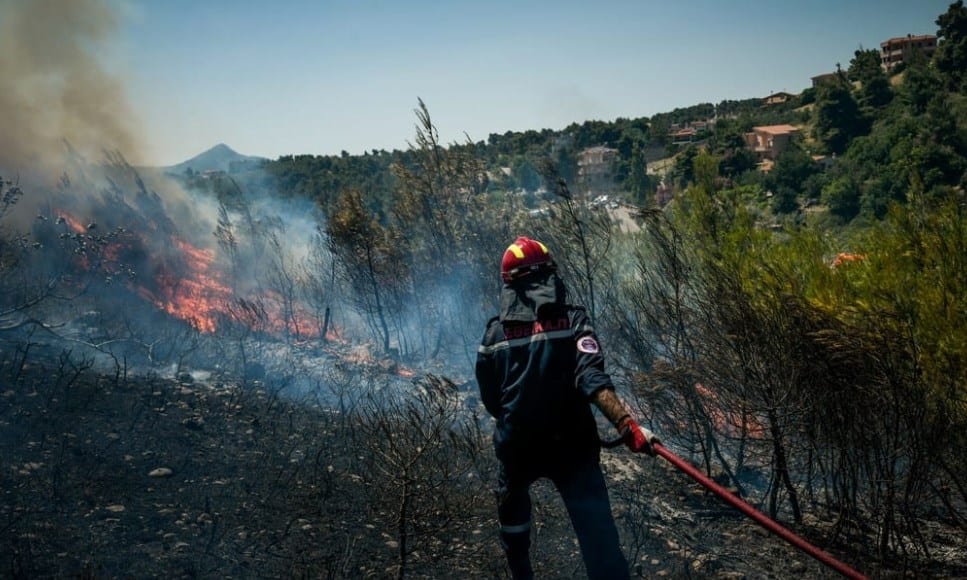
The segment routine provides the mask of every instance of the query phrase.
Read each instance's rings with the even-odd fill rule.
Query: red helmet
[[[507,249],[503,256],[501,266],[501,277],[506,284],[536,271],[546,268],[554,268],[555,266],[548,248],[541,242],[522,236],[516,239]]]

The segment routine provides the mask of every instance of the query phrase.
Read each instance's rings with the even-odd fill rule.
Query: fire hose
[[[669,462],[676,468],[690,477],[766,529],[845,577],[857,580],[869,580],[866,576],[792,532],[756,509],[746,502],[706,476],[693,466],[670,451],[658,442],[653,442],[652,446],[656,453]],[[602,442],[602,446],[606,448],[617,447],[623,443],[622,437],[616,439]]]

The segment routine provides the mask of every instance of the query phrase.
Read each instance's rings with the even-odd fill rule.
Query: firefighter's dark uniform
[[[493,440],[498,461],[498,517],[501,525],[500,538],[515,578],[532,577],[528,552],[531,517],[529,486],[539,477],[549,478],[561,494],[577,536],[589,578],[628,578],[627,564],[621,551],[605,483],[599,464],[600,444],[589,398],[599,389],[614,389],[585,309],[566,303],[566,288],[554,272],[534,275],[502,288],[500,315],[490,320],[477,354],[476,373],[483,404],[497,422]]]

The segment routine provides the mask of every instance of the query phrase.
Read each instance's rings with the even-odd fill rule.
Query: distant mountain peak
[[[219,143],[214,146],[190,159],[175,165],[165,168],[168,173],[184,173],[190,168],[193,172],[220,171],[229,171],[233,163],[244,162],[256,163],[266,159],[262,157],[240,154],[225,143]]]
[[[219,143],[207,150],[206,153],[213,153],[211,152],[238,154],[237,152],[230,147],[224,143]]]

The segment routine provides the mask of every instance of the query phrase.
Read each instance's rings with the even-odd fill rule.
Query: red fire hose
[[[869,580],[866,576],[800,537],[760,512],[743,500],[709,478],[689,463],[674,454],[659,443],[654,443],[653,446],[657,454],[667,460],[675,467],[686,474],[706,488],[774,534],[838,572],[845,577],[857,580]],[[621,439],[601,443],[606,447],[613,447],[621,443]]]

